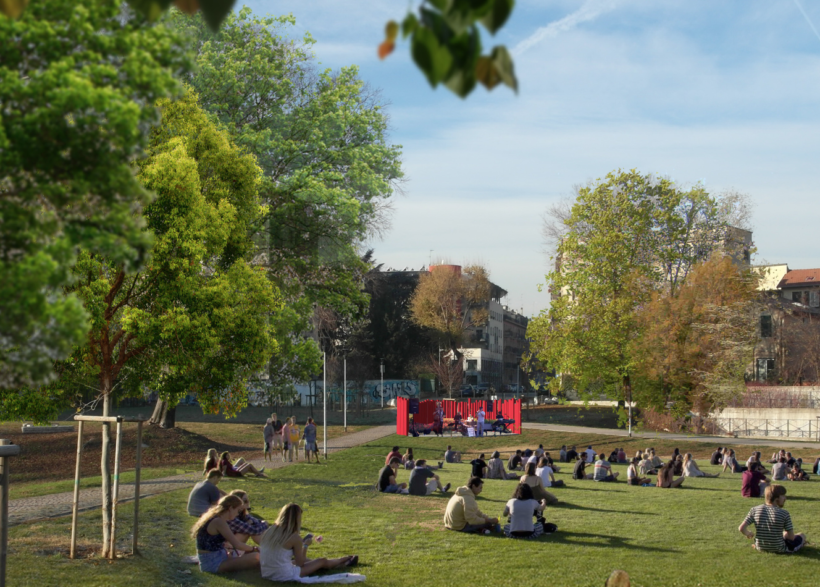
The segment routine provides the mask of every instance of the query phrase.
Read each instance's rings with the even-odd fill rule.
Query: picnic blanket
[[[366,581],[366,576],[361,574],[353,573],[338,573],[325,575],[302,577],[298,579],[298,582],[303,583],[335,583],[348,584]]]

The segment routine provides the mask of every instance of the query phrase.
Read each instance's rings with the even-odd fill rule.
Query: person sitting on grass
[[[400,457],[393,457],[388,464],[380,470],[379,475],[378,488],[380,492],[387,493],[407,493],[407,483],[397,484],[396,475],[401,462]]]
[[[617,454],[617,462],[620,464],[625,464],[627,463],[627,459],[625,451],[623,448],[619,448]]]
[[[742,473],[742,480],[741,493],[743,497],[759,498],[763,493],[768,484],[765,474],[756,467],[753,466]]]
[[[187,510],[188,514],[198,518],[215,505],[226,494],[216,487],[222,478],[222,474],[217,468],[213,468],[208,473],[206,480],[197,483],[190,492],[187,504]]]
[[[402,457],[402,463],[406,469],[411,470],[415,467],[415,461],[412,448],[408,447],[405,454]]]
[[[658,474],[657,481],[657,487],[664,488],[679,488],[685,480],[685,477],[681,476],[677,479],[674,478],[674,464],[671,460],[663,466]]]
[[[722,447],[718,447],[712,454],[710,460],[710,465],[720,465],[722,462]]]
[[[590,444],[587,449],[583,453],[585,457],[587,464],[594,464],[597,454]]]
[[[220,459],[220,469],[224,476],[229,477],[242,477],[246,473],[251,473],[259,477],[264,477],[264,467],[258,470],[250,463],[246,462],[243,458],[237,459],[236,463],[232,463],[229,451],[222,452]]]
[[[557,497],[545,490],[544,484],[540,476],[536,475],[537,468],[535,463],[530,463],[526,466],[525,475],[521,476],[519,483],[526,484],[530,486],[532,490],[534,498],[540,502],[543,498],[549,504],[553,504],[559,502]]]
[[[519,484],[510,500],[506,503],[503,513],[503,517],[509,517],[509,523],[504,526],[504,532],[507,537],[514,538],[534,539],[543,534],[545,529],[545,523],[542,514],[547,505],[545,500],[538,501],[534,499],[532,490],[529,485]],[[533,520],[534,516],[536,520],[534,524]]]
[[[786,462],[786,458],[785,455],[780,458],[779,462],[775,463],[772,468],[772,477],[773,481],[782,481],[788,479],[789,468]]]
[[[812,473],[816,474],[820,474],[820,457],[818,457],[812,467]]]
[[[512,473],[508,473],[504,470],[504,466],[503,462],[500,458],[500,453],[496,451],[492,453],[492,454],[487,466],[487,479],[498,479],[503,480],[518,479],[518,476]]]
[[[679,453],[672,462],[675,475],[683,475],[683,458]]]
[[[243,542],[247,543],[250,538],[259,546],[262,534],[268,529],[269,525],[266,521],[259,519],[249,514],[251,510],[248,493],[243,490],[238,489],[233,491],[228,495],[233,495],[240,498],[243,503],[243,510],[234,518],[228,521],[228,526],[237,538]]]
[[[472,476],[482,478],[482,479],[486,477],[487,469],[487,464],[485,460],[485,454],[481,453],[478,458],[471,461],[472,471]]]
[[[712,478],[719,477],[720,473],[714,474],[706,473],[699,469],[699,468],[691,453],[687,453],[684,457],[682,470],[682,474],[687,477],[708,477]]]
[[[387,456],[385,460],[386,465],[390,463],[394,458],[398,458],[400,463],[401,463],[402,456],[400,452],[399,446],[393,446],[391,452]]]
[[[760,551],[778,553],[795,553],[803,547],[806,541],[805,535],[801,533],[794,534],[792,521],[789,512],[783,508],[786,500],[786,487],[774,483],[765,489],[765,503],[752,508],[738,528],[743,535],[750,539],[754,539],[754,547]],[[756,533],[747,528],[754,524]]]
[[[790,468],[793,467],[794,463],[796,459],[793,456],[791,452],[786,452],[786,458],[787,464]]]
[[[761,452],[757,451],[752,453],[746,464],[747,469],[751,469],[755,468],[764,474],[770,473],[769,472],[762,463],[761,458]]]
[[[317,428],[313,418],[309,417],[303,431],[305,444],[304,445],[304,452],[306,460],[309,464],[311,461],[311,455],[315,455],[317,464],[320,463],[317,440]]]
[[[204,465],[203,475],[207,475],[211,470],[219,468],[219,458],[216,449],[212,448],[207,451],[207,453]]]
[[[613,473],[611,465],[606,458],[605,454],[601,453],[598,457],[598,459],[594,464],[593,480],[601,482],[615,482],[620,473],[615,472]]]
[[[788,475],[789,480],[796,481],[808,481],[809,479],[808,475],[803,471],[801,466],[799,462],[795,460],[795,463],[792,467]]]
[[[521,450],[516,450],[509,458],[507,467],[511,471],[521,470],[523,467],[523,458]]]
[[[450,488],[450,484],[442,486],[439,476],[434,473],[427,465],[425,459],[418,459],[410,475],[409,482],[409,495],[424,496],[430,495],[437,489],[445,494]]]
[[[658,469],[664,465],[663,461],[655,453],[655,448],[649,449],[650,456],[649,458],[651,462],[654,469]]]
[[[652,481],[648,478],[641,478],[638,471],[638,465],[640,460],[637,456],[634,457],[627,470],[627,481],[629,485],[638,486],[649,485]]]
[[[536,469],[536,473],[541,479],[544,487],[560,487],[564,486],[563,480],[555,480],[552,467],[549,462],[546,456],[540,459]]]
[[[636,450],[635,458],[637,458],[639,462],[643,460],[644,460],[644,456],[642,452],[639,449],[637,452]]]
[[[559,461],[562,462],[567,462],[567,449],[566,445],[562,445],[560,450],[559,453]]]
[[[483,514],[478,507],[476,499],[483,489],[483,479],[476,477],[471,477],[467,485],[457,488],[448,503],[444,516],[444,524],[446,529],[468,533],[490,534],[493,529],[498,529],[498,519]]]
[[[244,508],[242,500],[238,496],[227,495],[200,517],[193,527],[191,534],[196,540],[199,567],[202,572],[213,573],[221,573],[255,568],[259,566],[258,548],[247,544],[238,539],[229,528],[228,522],[237,516]],[[229,543],[235,550],[250,553],[240,557],[229,558],[225,546],[225,542]]]
[[[578,457],[578,453],[574,444],[567,452],[566,461],[570,463],[574,463],[577,459]]]
[[[607,460],[610,463],[617,463],[618,461],[617,454],[618,450],[616,447],[610,454]]]
[[[313,540],[313,535],[309,534],[303,538],[300,534],[301,528],[302,509],[298,504],[290,503],[281,509],[276,521],[262,536],[259,556],[262,578],[278,582],[299,581],[300,578],[307,577],[321,570],[351,567],[358,564],[358,556],[354,555],[331,559],[324,558],[312,559],[307,558],[307,551]]]
[[[641,475],[654,475],[658,473],[658,471],[652,463],[651,455],[649,451],[645,451],[643,455],[643,459],[639,463],[639,470]]]
[[[573,472],[573,479],[578,480],[592,479],[593,475],[585,472],[587,463],[583,455],[579,455],[577,462],[575,464]]]
[[[731,473],[741,473],[747,470],[747,467],[740,465],[735,457],[735,451],[732,449],[727,449],[729,453],[725,455],[723,461],[723,471],[726,471],[727,467]]]
[[[448,445],[446,450],[444,454],[444,458],[445,462],[450,463],[460,463],[462,455],[458,452],[454,451],[450,445]]]
[[[548,464],[553,471],[557,473],[561,470],[559,466],[555,464],[552,458],[551,457],[549,452],[544,452],[543,457],[544,458],[546,459]]]

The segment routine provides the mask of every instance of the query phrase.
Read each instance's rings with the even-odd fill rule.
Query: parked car
[[[462,385],[461,390],[461,397],[474,397],[475,395],[475,391],[472,385]]]
[[[490,388],[490,384],[486,383],[481,383],[476,386],[475,392],[476,396],[483,397],[489,392]]]

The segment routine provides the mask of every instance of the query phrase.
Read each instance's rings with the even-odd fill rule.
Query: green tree
[[[246,380],[264,366],[278,348],[274,335],[275,314],[282,308],[278,293],[262,268],[249,265],[244,258],[251,246],[248,227],[260,213],[258,194],[260,171],[252,157],[231,143],[226,133],[218,129],[198,106],[192,92],[177,102],[160,101],[163,125],[153,132],[147,158],[140,161],[138,179],[157,196],[144,211],[147,229],[155,239],[144,271],[128,272],[123,264],[84,250],[74,268],[77,282],[72,291],[82,300],[93,322],[85,345],[78,347],[70,358],[58,365],[59,378],[44,389],[53,398],[68,399],[89,387],[96,388],[105,415],[109,415],[113,395],[141,394],[147,387],[174,404],[180,396],[194,391],[204,412],[234,414],[247,403]],[[103,489],[103,556],[108,555],[111,510],[108,427],[104,425],[102,467]]]
[[[549,230],[559,237],[555,270],[547,276],[552,297],[551,307],[529,323],[528,334],[532,341],[531,351],[546,367],[571,376],[580,391],[594,384],[601,387],[614,399],[631,401],[634,366],[631,345],[639,333],[636,310],[647,302],[652,291],[657,288],[674,292],[684,280],[695,263],[725,243],[727,226],[720,216],[717,202],[698,186],[690,190],[679,189],[672,181],[632,171],[611,173],[604,179],[580,189],[573,207],[560,212],[559,228]]]
[[[64,297],[62,289],[72,281],[70,272],[78,246],[107,258],[129,271],[140,266],[150,245],[150,234],[144,231],[139,210],[150,201],[150,194],[133,175],[133,162],[144,148],[151,125],[157,121],[156,100],[180,90],[174,75],[191,65],[182,48],[181,35],[162,25],[148,25],[144,17],[124,16],[119,0],[94,0],[82,3],[70,0],[33,3],[18,21],[0,16],[0,155],[0,343],[0,388],[37,385],[52,376],[52,361],[65,358],[88,330],[89,315],[75,293]]]
[[[308,34],[298,43],[285,38],[293,17],[256,17],[246,8],[228,17],[216,34],[200,19],[174,15],[176,26],[192,35],[198,69],[190,81],[199,94],[203,107],[219,119],[239,145],[255,155],[264,175],[260,192],[267,210],[256,224],[259,262],[264,264],[288,303],[291,322],[277,364],[271,367],[272,385],[282,385],[315,369],[315,355],[302,333],[309,333],[314,304],[346,316],[362,313],[368,302],[360,287],[368,266],[360,259],[360,247],[367,238],[386,228],[390,197],[401,180],[400,147],[390,144],[387,135],[387,116],[376,94],[359,79],[355,66],[337,72],[317,71],[310,49],[313,41]]]

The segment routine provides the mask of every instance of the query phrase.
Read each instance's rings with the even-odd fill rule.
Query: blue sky
[[[666,175],[685,185],[701,181],[714,193],[732,188],[750,195],[755,204],[754,226],[759,262],[786,262],[793,268],[820,267],[817,242],[820,209],[820,3],[816,0],[666,0],[519,0],[510,21],[495,39],[485,35],[485,45],[503,43],[514,51],[520,90],[517,96],[504,86],[489,93],[480,87],[465,101],[442,88],[432,90],[410,59],[406,42],[382,63],[375,55],[387,19],[401,19],[410,3],[385,0],[258,0],[245,2],[255,13],[293,14],[297,19],[294,35],[308,31],[314,36],[317,60],[330,69],[356,63],[364,79],[380,89],[389,105],[392,141],[404,146],[405,194],[396,197],[392,229],[383,240],[372,243],[378,260],[393,268],[416,268],[443,257],[455,263],[481,262],[487,266],[494,281],[510,292],[506,303],[532,316],[549,305],[548,294],[537,292],[548,266],[541,235],[542,213],[551,203],[572,193],[572,188],[621,167]]]

